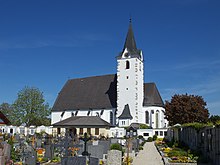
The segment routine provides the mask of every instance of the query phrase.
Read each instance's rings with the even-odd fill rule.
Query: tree
[[[220,116],[218,115],[211,115],[208,120],[208,121],[213,123],[214,124],[215,124],[220,121]]]
[[[208,109],[206,107],[206,103],[201,96],[187,95],[188,94],[178,95],[177,94],[173,96],[170,102],[168,101],[165,102],[165,110],[166,108],[165,114],[166,118],[169,122],[170,125],[174,125],[178,123],[181,124],[185,123],[198,122],[203,122],[203,123],[207,122],[209,115]]]
[[[13,105],[14,112],[14,116],[16,116],[16,120],[13,122],[17,125],[26,124],[26,126],[35,125],[37,126],[42,125],[48,125],[49,120],[48,117],[50,113],[50,109],[48,103],[45,103],[45,100],[43,96],[43,92],[41,92],[38,88],[32,87],[25,87],[19,92],[18,93],[18,97],[15,101]]]

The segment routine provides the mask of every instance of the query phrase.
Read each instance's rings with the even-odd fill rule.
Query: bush
[[[170,157],[174,157],[183,156],[187,156],[187,152],[183,150],[181,150],[177,149],[179,150],[174,149],[176,150],[171,150],[167,155]]]
[[[138,136],[139,139],[143,139],[143,136],[141,135]]]
[[[122,151],[122,146],[119,144],[117,143],[115,143],[111,145],[110,150],[117,150]]]
[[[141,146],[139,146],[139,150],[143,150],[143,147]]]
[[[153,140],[153,138],[152,137],[148,137],[147,142],[152,142]]]
[[[157,140],[157,135],[154,135],[153,137],[153,141]]]

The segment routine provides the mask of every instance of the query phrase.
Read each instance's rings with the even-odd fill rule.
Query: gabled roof
[[[122,53],[117,57],[120,58],[125,50],[126,48],[128,52],[128,53],[130,56],[131,57],[136,57],[141,58],[140,55],[140,53],[141,51],[137,49],[136,45],[136,41],[135,40],[133,31],[132,26],[131,19],[129,25],[129,26],[125,42],[124,47]]]
[[[0,111],[0,124],[10,125],[11,123],[5,115]]]
[[[109,127],[112,125],[109,123],[97,116],[73,116],[71,117],[70,117],[54,124],[52,125],[55,127],[65,127],[63,128],[67,127],[88,128],[92,128],[96,127],[100,128]]]
[[[159,92],[157,88],[155,83],[144,83],[144,97],[143,106],[157,106],[164,107],[164,104]]]
[[[116,101],[117,79],[116,81],[117,76],[114,74],[110,75],[98,76],[84,78],[74,79],[68,80],[62,89],[57,98],[52,109],[52,111],[57,111],[85,109],[85,110],[92,109],[109,109],[116,108]]]
[[[78,110],[101,109],[110,109],[118,107],[116,103],[117,101],[117,76],[114,74],[110,75],[107,75],[90,77],[78,79],[74,79],[68,80],[62,89],[57,98],[51,111],[57,111],[74,110]],[[159,106],[163,107],[164,104],[155,83],[144,83],[144,95],[143,106]]]
[[[122,113],[118,118],[121,119],[133,119],[132,115],[131,115],[129,106],[130,105],[126,104]]]

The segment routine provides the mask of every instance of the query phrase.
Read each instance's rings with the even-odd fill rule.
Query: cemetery
[[[115,128],[110,132],[115,132],[116,129],[120,132],[107,137],[103,136],[92,136],[86,132],[82,135],[79,136],[75,135],[66,128],[66,132],[62,132],[59,134],[53,134],[49,128],[42,126],[40,128],[32,126],[28,128],[24,127],[1,126],[2,133],[0,135],[1,142],[0,151],[0,158],[1,164],[7,164],[21,165],[31,165],[36,164],[38,165],[48,163],[58,163],[63,165],[74,164],[78,165],[82,164],[83,165],[89,162],[93,165],[106,164],[110,164],[114,165],[121,164],[128,164],[132,163],[133,158],[137,155],[139,151],[147,140],[144,139],[142,135],[137,135],[137,130],[130,126],[128,129]]]

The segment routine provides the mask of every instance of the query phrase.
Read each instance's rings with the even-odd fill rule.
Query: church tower
[[[143,91],[144,93],[143,84],[143,58],[142,51],[138,49],[137,49],[132,27],[131,19],[129,25],[129,26],[125,42],[124,47],[122,51],[117,58],[117,113],[118,123],[120,127],[127,126],[128,126],[132,123],[143,123],[142,119],[144,114],[143,114],[142,110],[143,104]]]

